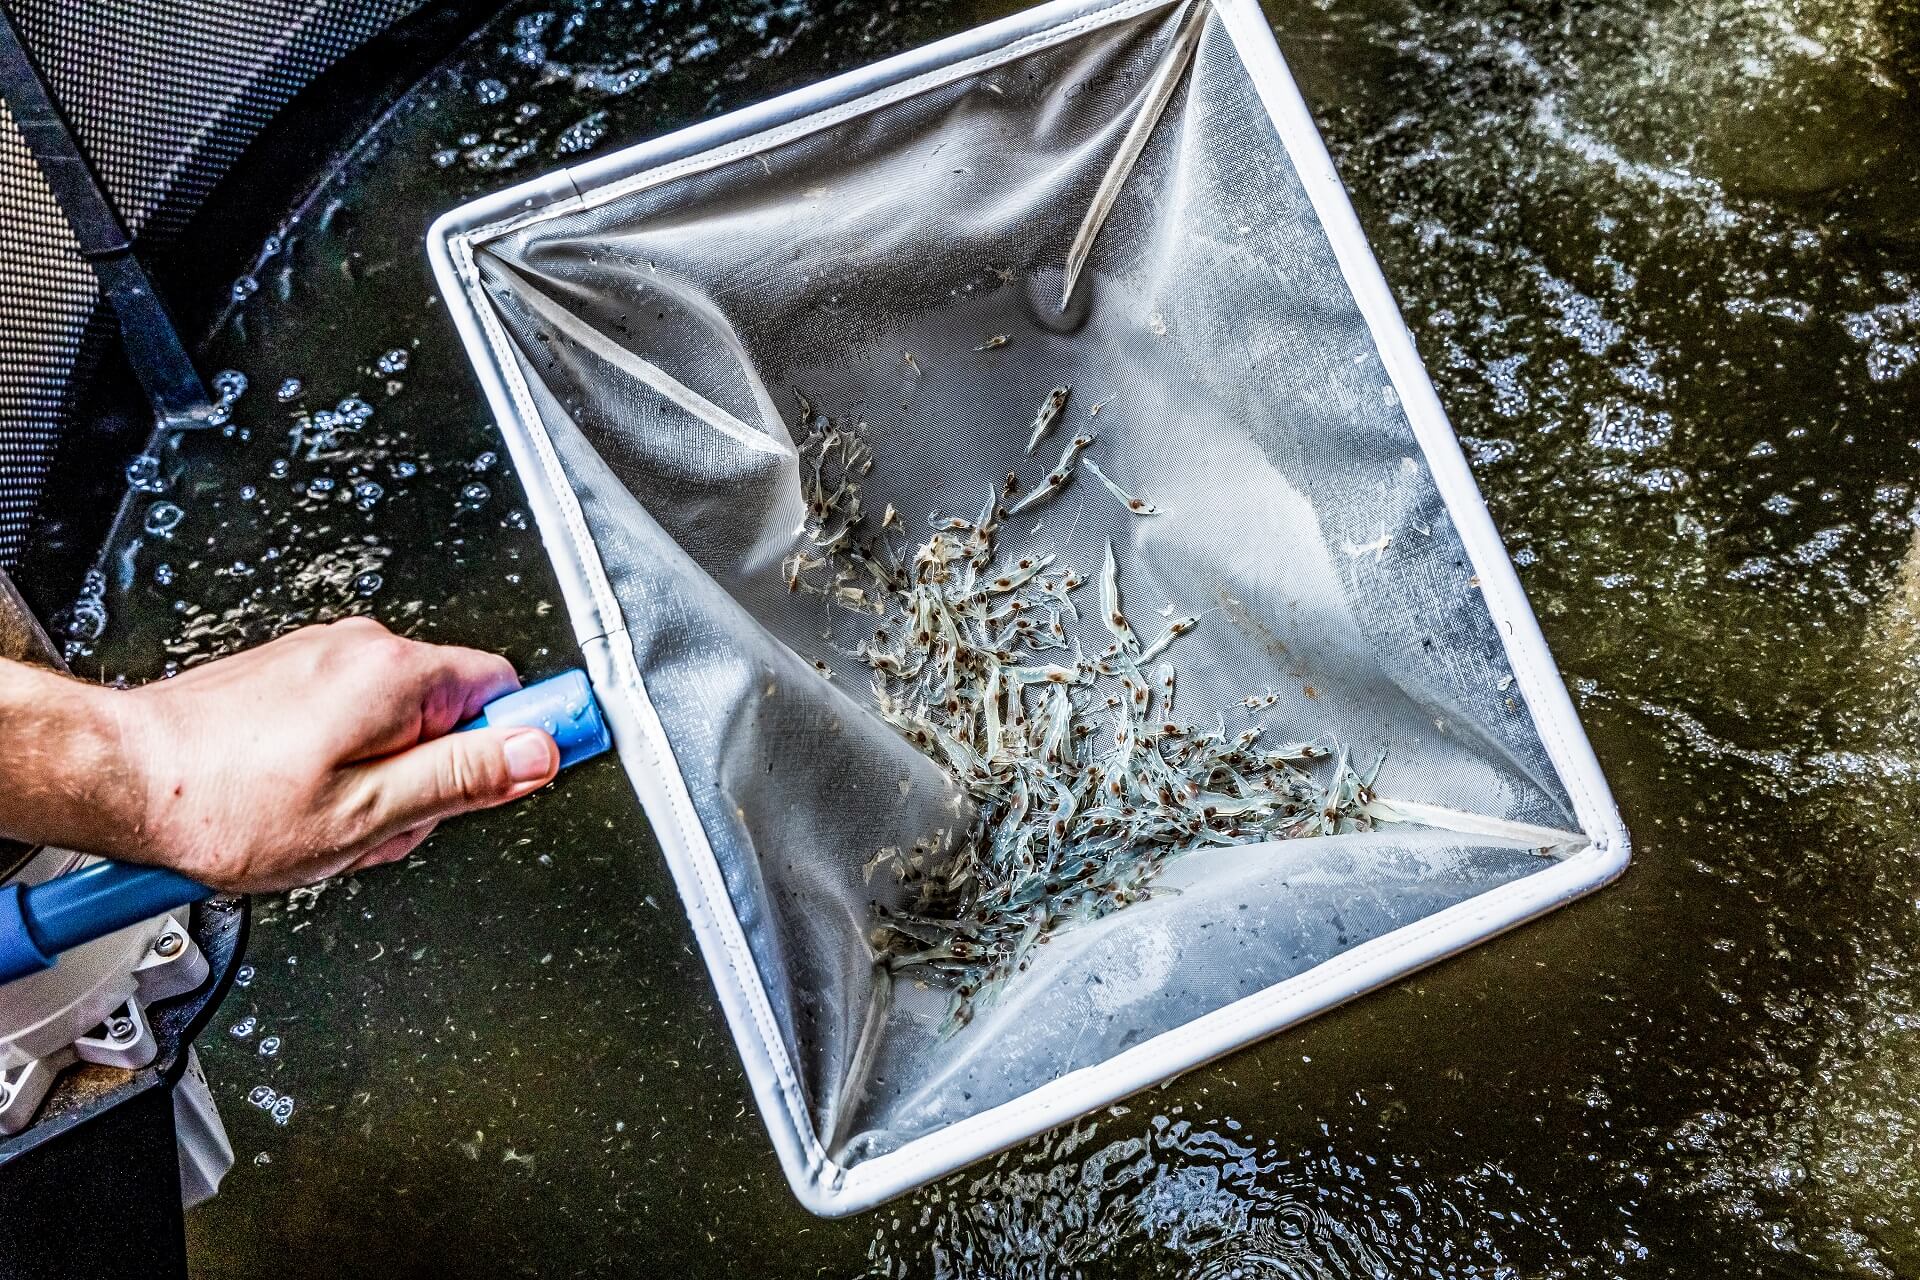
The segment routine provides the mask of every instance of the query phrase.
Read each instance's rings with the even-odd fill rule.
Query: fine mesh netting
[[[668,163],[577,176],[581,197],[465,234],[463,271],[517,421],[545,457],[522,471],[570,497],[544,531],[593,582],[573,596],[584,638],[610,633],[617,662],[644,686],[645,713],[616,735],[635,783],[670,770],[689,813],[649,803],[664,843],[710,846],[715,912],[735,918],[746,956],[709,950],[717,981],[746,984],[784,1087],[815,1179],[827,1184],[919,1142],[912,1182],[955,1163],[938,1135],[1206,1018],[1580,851],[1590,839],[1526,701],[1455,521],[1309,193],[1222,13],[1207,5],[1074,6],[973,56]],[[875,464],[860,480],[870,533],[893,507],[898,555],[929,537],[930,519],[972,518],[1011,470],[1030,492],[1076,432],[1095,436],[1083,455],[1162,514],[1137,516],[1082,469],[1055,498],[1003,519],[998,558],[1041,557],[1094,583],[1111,544],[1133,626],[1150,638],[1178,615],[1199,621],[1168,649],[1183,724],[1332,744],[1380,767],[1374,788],[1411,821],[1350,824],[1345,833],[1208,848],[1169,863],[1149,899],[1052,935],[963,1027],[951,1029],[952,981],[875,962],[875,912],[911,911],[913,895],[883,851],[951,848],[971,809],[955,778],[881,716],[863,648],[891,620],[795,586],[787,557],[807,548],[809,436],[832,424],[870,445]],[[1111,643],[1093,585],[1063,619],[1073,653],[1089,657]],[[1072,387],[1058,423],[1030,456],[1035,414],[1054,386]],[[1077,1077],[1090,1104],[1104,1098],[1098,1071]],[[1096,233],[1064,307],[1069,264]]]

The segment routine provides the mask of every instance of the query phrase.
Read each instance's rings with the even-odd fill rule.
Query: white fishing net
[[[1063,1113],[1019,1103],[1050,1083],[1152,1044],[1170,1070],[1192,1063],[1170,1034],[1280,987],[1311,1005],[1319,967],[1579,856],[1611,812],[1596,778],[1576,805],[1565,778],[1587,758],[1550,666],[1515,661],[1479,579],[1505,557],[1462,540],[1461,512],[1484,521],[1448,435],[1448,495],[1402,401],[1418,366],[1393,370],[1300,170],[1325,161],[1307,126],[1275,115],[1278,58],[1248,70],[1245,4],[1071,4],[778,121],[651,164],[643,156],[574,176],[580,195],[458,228],[454,258],[485,339],[474,343],[531,490],[549,484],[564,499],[542,523],[559,565],[605,581],[572,596],[584,637],[610,633],[650,710],[613,720],[636,784],[665,771],[691,814],[649,805],[664,844],[687,851],[683,884],[722,989],[744,991],[735,1029],[766,1055],[803,1158],[789,1170],[831,1191],[872,1161],[915,1150],[891,1191]],[[875,951],[877,912],[912,912],[917,888],[884,851],[953,848],[975,811],[953,776],[881,715],[867,659],[880,618],[835,599],[831,565],[796,591],[790,555],[809,551],[810,435],[833,426],[871,446],[861,535],[904,566],[936,517],[974,520],[1011,470],[1030,493],[1076,432],[1095,436],[1082,455],[1162,514],[1134,515],[1081,464],[1056,497],[999,520],[996,565],[1038,555],[1088,581],[1060,617],[1070,648],[1020,660],[1073,664],[1113,645],[1096,593],[1110,543],[1132,627],[1146,642],[1177,616],[1199,621],[1154,661],[1175,667],[1182,725],[1342,747],[1362,772],[1384,751],[1373,791],[1419,821],[1343,823],[1344,833],[1204,848],[1169,863],[1146,900],[1050,935],[953,1031],[954,978],[921,965],[891,970]],[[1541,909],[1539,900],[1472,923],[1350,982],[1358,989]],[[1073,389],[1057,423],[1029,455],[1035,413],[1056,385]],[[1085,686],[1086,717],[1113,733],[1102,676]],[[971,1144],[938,1136],[992,1113],[998,1128]],[[1097,1071],[1076,1077],[1086,1106],[1111,1096]],[[1270,1010],[1217,1044],[1284,1022]],[[1598,882],[1604,868],[1554,888],[1559,898]],[[1297,766],[1326,786],[1333,760]]]

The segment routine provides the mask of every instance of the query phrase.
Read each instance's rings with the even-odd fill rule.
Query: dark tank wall
[[[94,269],[124,234],[159,280],[162,297],[186,302],[190,329],[204,274],[257,242],[248,221],[263,208],[274,209],[332,147],[358,129],[495,6],[458,0],[128,0],[8,0],[4,7],[29,69],[43,80],[58,118],[51,121],[0,104],[0,313],[8,319],[0,353],[0,567],[11,567],[42,617],[78,585],[78,574],[105,535],[121,465],[138,450],[152,419],[125,359],[119,327]],[[35,158],[49,125],[63,125],[109,201],[105,219],[85,215],[78,235]]]

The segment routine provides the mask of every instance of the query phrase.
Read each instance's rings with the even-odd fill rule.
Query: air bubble
[[[433,152],[431,158],[436,166],[443,169],[451,167],[459,158],[459,152],[451,148],[442,148]]]
[[[70,639],[85,643],[97,640],[104,631],[108,618],[107,611],[103,601],[97,596],[87,595],[78,599],[70,609],[65,630]]]
[[[287,377],[279,386],[276,393],[278,400],[284,403],[292,400],[299,396],[303,389],[303,384],[298,377]]]
[[[161,563],[155,567],[153,576],[156,583],[161,586],[169,586],[175,581],[175,571],[169,563]]]
[[[265,1036],[259,1043],[258,1050],[261,1056],[276,1056],[281,1046],[281,1038],[275,1035]]]
[[[269,466],[269,477],[275,479],[285,479],[289,473],[290,467],[286,458],[275,458]]]
[[[336,488],[336,482],[328,476],[318,476],[309,481],[305,489],[306,496],[316,500],[324,499]]]
[[[503,521],[506,527],[518,531],[523,531],[528,528],[529,522],[525,512],[517,508],[508,512]]]
[[[477,507],[485,503],[490,498],[490,490],[483,484],[476,481],[465,485],[460,492],[460,499],[462,504],[471,507]]]
[[[230,1029],[230,1034],[237,1038],[249,1038],[257,1028],[257,1020],[253,1015],[249,1015],[236,1022]]]
[[[235,985],[243,988],[249,986],[257,973],[255,967],[250,964],[243,964],[236,972]]]
[[[483,105],[494,105],[504,101],[507,96],[506,86],[497,79],[487,78],[476,83],[474,91],[476,97]]]
[[[238,492],[238,496],[244,501],[252,501],[257,495],[258,491],[255,485],[248,484],[241,487]]]
[[[337,424],[352,429],[356,429],[363,425],[373,415],[374,409],[368,402],[357,396],[350,396],[340,401],[336,406]]]
[[[353,582],[353,589],[358,596],[365,597],[370,597],[376,594],[383,586],[383,579],[380,574],[369,571],[358,575]]]
[[[380,373],[391,375],[403,372],[408,368],[409,354],[405,349],[395,348],[382,355],[376,363],[376,368]]]
[[[157,537],[167,537],[177,527],[184,515],[183,510],[175,504],[164,500],[153,504],[147,512],[144,523],[145,532]]]
[[[150,493],[163,492],[167,485],[161,474],[161,462],[155,455],[142,453],[126,465],[125,474],[129,486],[135,490]]]
[[[489,470],[497,464],[497,454],[491,451],[486,451],[477,456],[472,463],[472,469],[476,472],[484,472]]]
[[[369,480],[362,480],[355,484],[353,489],[356,505],[360,511],[371,511],[375,505],[384,495],[384,488],[376,482]]]
[[[418,474],[419,468],[415,462],[402,460],[390,464],[390,473],[396,480],[404,480],[413,478]]]
[[[270,1113],[272,1118],[277,1124],[285,1125],[290,1119],[295,1107],[295,1100],[287,1095],[281,1095],[273,1105]]]
[[[557,139],[554,150],[556,155],[568,155],[587,150],[599,144],[608,132],[609,112],[603,109],[591,113],[566,128]]]

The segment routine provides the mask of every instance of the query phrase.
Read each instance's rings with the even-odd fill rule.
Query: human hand
[[[452,735],[450,730],[520,683],[507,660],[481,651],[404,640],[371,619],[354,618],[290,633],[266,644],[127,692],[99,691],[117,729],[116,757],[133,817],[95,838],[93,851],[167,866],[218,890],[271,892],[398,860],[419,846],[441,818],[518,799],[552,780],[559,767],[559,751],[550,735],[530,728],[488,728]]]

